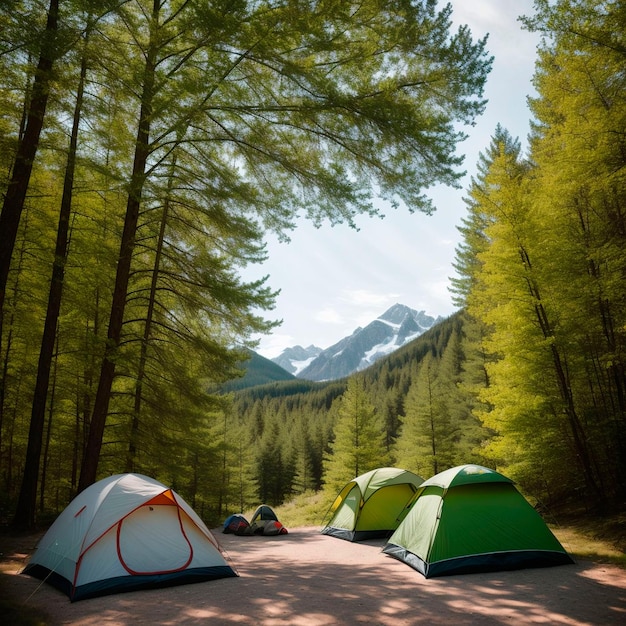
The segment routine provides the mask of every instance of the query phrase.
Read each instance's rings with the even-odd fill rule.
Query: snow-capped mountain
[[[299,346],[287,349],[273,361],[299,378],[317,381],[338,379],[364,369],[371,365],[378,359],[391,353],[416,338],[440,320],[428,315],[423,311],[417,311],[401,304],[395,304],[382,315],[363,328],[358,328],[350,335],[327,349],[322,350],[314,346],[304,349]]]
[[[305,348],[298,345],[293,347],[285,349],[280,355],[271,360],[288,372],[296,376],[304,369],[309,366],[322,351],[322,349],[313,345]]]

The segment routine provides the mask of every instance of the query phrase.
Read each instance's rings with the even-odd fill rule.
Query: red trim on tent
[[[80,510],[76,512],[74,516],[75,518],[79,516],[86,508],[86,505],[83,505],[83,506]]]
[[[162,498],[167,498],[167,500],[160,502],[166,504],[171,504],[175,501],[171,495],[168,497],[167,493],[171,494],[171,490],[169,489],[153,497],[150,501],[141,503],[107,528],[99,535],[87,546],[82,549],[80,557],[97,543],[111,530],[125,519],[130,516],[136,511],[145,506]],[[178,506],[177,502],[175,506]]]
[[[175,506],[176,508],[180,531],[186,542],[189,547],[189,559],[180,567],[168,570],[150,571],[136,571],[130,568],[125,562],[122,556],[120,544],[120,537],[122,525],[125,518],[120,519],[117,527],[116,546],[118,557],[121,564],[128,573],[132,575],[153,575],[168,574],[183,571],[189,566],[193,558],[193,548],[191,543],[185,532],[181,517],[181,509],[178,504],[172,501],[171,498],[167,498],[167,492],[158,496],[147,502],[143,506]],[[140,506],[135,511],[139,510]]]
[[[207,535],[204,529],[199,526],[190,516],[188,518],[191,524],[202,533],[205,538],[221,553],[222,551],[218,543],[210,531]],[[172,500],[176,505],[179,509],[179,515],[182,508],[178,502],[176,498],[177,494],[169,489],[167,493]]]
[[[74,569],[74,578],[73,576],[71,591],[70,596],[70,600],[73,599],[76,588],[77,578],[79,573],[80,567],[84,554],[84,552],[82,552],[77,560],[76,565]]]
[[[97,543],[110,531],[117,525],[119,534],[119,526],[124,520],[142,507],[156,500],[160,500],[163,502],[171,505],[175,501],[171,489],[167,489],[166,491],[162,492],[153,498],[148,502],[144,502],[130,511],[116,522],[107,528],[87,546],[82,548],[77,560],[72,585],[72,590],[71,597],[73,597],[74,592],[81,565],[82,560],[87,551],[93,547]],[[87,506],[85,505],[81,511]]]

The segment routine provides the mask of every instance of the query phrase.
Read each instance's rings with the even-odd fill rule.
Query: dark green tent
[[[401,520],[400,515],[408,502],[412,499],[419,485],[423,482],[422,478],[406,470],[390,467],[385,467],[373,470],[359,476],[347,483],[337,496],[330,510],[332,516],[327,525],[322,529],[322,533],[350,541],[362,541],[367,539],[388,537],[397,527]]]
[[[519,492],[511,480],[493,470],[475,465],[463,465],[442,472],[422,483],[411,502],[407,506],[408,512],[382,551],[405,562],[428,578],[443,575],[561,565],[573,562],[537,512]]]

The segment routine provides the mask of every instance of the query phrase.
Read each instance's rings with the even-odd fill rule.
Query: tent
[[[94,484],[79,494],[58,517],[41,540],[24,572],[49,582],[66,593],[72,601],[118,592],[203,581],[238,575],[226,562],[212,534],[191,507],[176,493],[154,479],[137,474],[113,475]]]
[[[246,518],[241,514],[234,514],[225,519],[223,526],[223,533],[228,534],[230,533],[238,535],[247,534],[250,528],[250,525]]]
[[[288,534],[287,530],[278,519],[272,508],[268,505],[262,504],[257,508],[250,521],[250,532],[254,534],[270,535]]]
[[[511,480],[493,470],[475,465],[463,465],[443,471],[422,483],[408,507],[408,512],[383,549],[384,553],[403,561],[421,573],[427,578],[445,575],[560,565],[573,562],[537,512],[519,492]]]
[[[258,521],[279,521],[275,513],[269,505],[263,504],[256,509],[251,519],[251,525]]]
[[[361,475],[348,482],[339,493],[330,509],[332,516],[321,533],[350,541],[360,541],[375,538],[388,537],[397,527],[400,522],[399,516],[422,482],[422,478],[406,470],[390,467],[376,469]]]

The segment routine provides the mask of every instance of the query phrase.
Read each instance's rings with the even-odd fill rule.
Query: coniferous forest
[[[167,0],[18,0],[0,6],[0,403],[0,519],[24,528],[53,518],[76,493],[109,474],[136,470],[174,487],[204,517],[213,521],[262,501],[276,505],[302,493],[337,489],[356,475],[382,465],[397,465],[426,477],[457,464],[476,462],[503,471],[546,507],[574,503],[586,511],[616,511],[626,500],[626,10],[619,0],[538,0],[523,26],[542,35],[534,79],[537,95],[530,102],[532,129],[528,151],[500,125],[485,142],[476,174],[465,194],[466,209],[451,287],[459,312],[374,366],[345,380],[321,383],[296,380],[225,392],[223,385],[235,377],[256,333],[271,331],[273,294],[262,281],[246,283],[241,268],[264,259],[264,235],[271,231],[286,236],[299,214],[316,222],[348,222],[361,213],[375,214],[375,194],[420,212],[432,210],[423,190],[434,184],[454,184],[462,174],[456,150],[462,124],[470,124],[486,106],[481,94],[491,65],[487,41],[475,40],[467,28],[452,30],[449,6],[434,1],[274,2]]]

